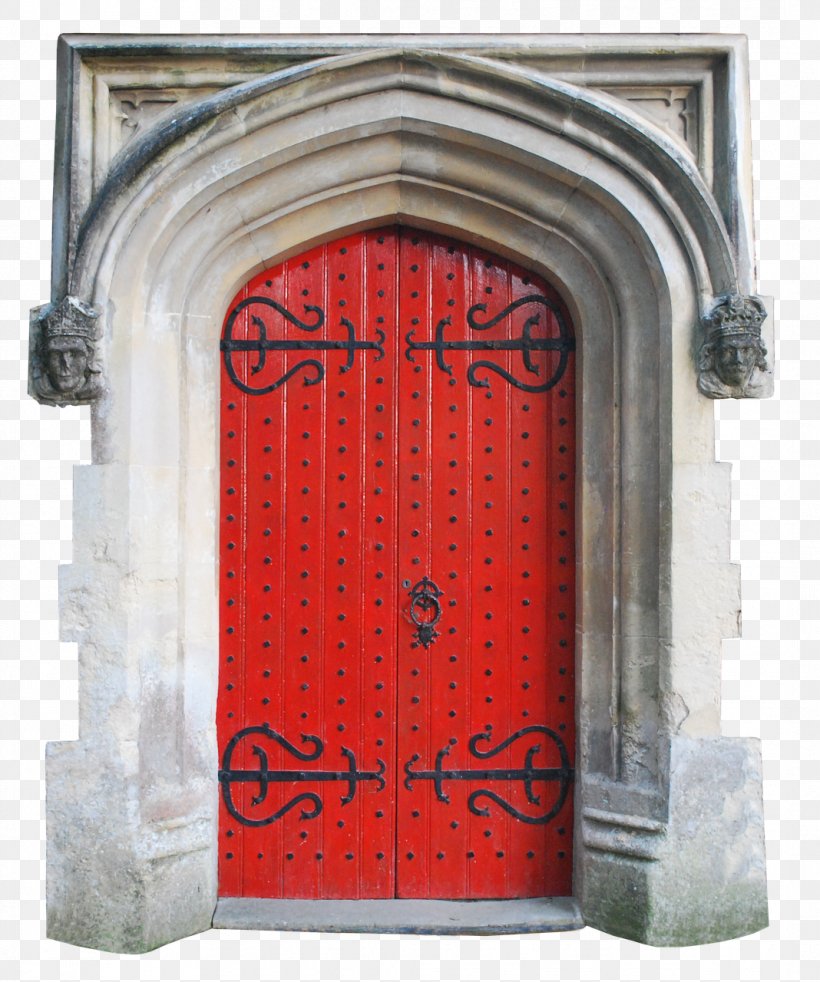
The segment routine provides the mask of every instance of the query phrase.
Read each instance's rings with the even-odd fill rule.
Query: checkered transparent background
[[[2,640],[0,698],[2,808],[0,812],[0,979],[142,979],[502,980],[820,979],[820,821],[820,668],[815,656],[820,647],[820,507],[820,426],[820,245],[820,4],[809,0],[760,0],[337,0],[5,0],[0,9],[0,187],[2,350],[0,377],[0,490]],[[48,299],[56,38],[60,32],[559,32],[742,32],[749,36],[761,293],[777,296],[779,385],[773,400],[717,403],[718,458],[734,462],[732,557],[743,565],[744,638],[724,644],[724,732],[763,739],[771,927],[750,938],[703,947],[658,950],[611,938],[591,929],[564,935],[476,939],[211,932],[139,957],[102,954],[52,942],[44,937],[43,751],[46,740],[77,738],[77,674],[75,646],[57,642],[56,566],[71,560],[72,465],[90,460],[88,410],[43,408],[25,396],[27,310]]]

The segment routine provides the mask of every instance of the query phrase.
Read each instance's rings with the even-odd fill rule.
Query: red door
[[[545,280],[483,250],[416,229],[388,228],[353,235],[310,250],[255,277],[238,293],[226,318],[221,345],[220,674],[218,717],[220,805],[219,866],[220,896],[328,898],[408,897],[475,898],[565,895],[571,893],[574,583],[574,345],[568,312]]]

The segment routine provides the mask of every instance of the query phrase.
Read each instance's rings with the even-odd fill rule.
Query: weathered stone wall
[[[489,247],[543,273],[566,297],[579,333],[578,598],[579,747],[576,798],[576,895],[589,924],[654,944],[696,943],[759,929],[767,921],[757,745],[720,737],[720,640],[738,632],[738,576],[729,559],[729,472],[714,460],[713,405],[697,388],[701,318],[722,295],[753,292],[743,44],[736,39],[664,39],[669,57],[654,62],[658,40],[596,39],[389,39],[69,40],[60,52],[66,117],[55,239],[55,305],[68,295],[99,310],[103,387],[93,406],[94,463],[77,474],[74,561],[60,576],[63,637],[80,645],[80,741],[50,746],[48,765],[49,933],[56,938],[115,950],[140,951],[208,927],[217,901],[215,698],[218,668],[216,557],[218,339],[225,305],[248,276],[321,240],[392,221],[436,229]],[[647,93],[673,78],[698,127],[680,130],[676,114],[647,119]],[[123,114],[135,125],[114,134],[112,126]]]

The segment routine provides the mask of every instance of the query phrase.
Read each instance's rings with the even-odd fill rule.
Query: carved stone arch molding
[[[739,576],[729,559],[729,466],[714,462],[713,396],[764,395],[772,383],[765,308],[754,292],[745,41],[726,37],[220,37],[216,38],[64,37],[60,40],[53,302],[32,314],[32,394],[49,404],[91,403],[94,463],[76,470],[74,562],[60,570],[62,638],[79,643],[80,740],[48,745],[48,930],[53,938],[110,950],[142,951],[198,931],[220,924],[362,930],[509,931],[562,929],[586,924],[657,946],[704,943],[758,930],[768,923],[758,742],[720,734],[720,641],[739,630]],[[420,901],[379,901],[375,908],[301,905],[275,920],[216,907],[217,786],[215,712],[218,671],[217,547],[219,339],[227,304],[250,275],[341,234],[391,224],[434,230],[486,248],[544,276],[565,298],[578,334],[577,585],[578,724],[574,898],[459,911],[451,923]],[[754,349],[754,364],[743,377],[722,372],[721,345]],[[62,362],[66,337],[76,346],[73,377]]]

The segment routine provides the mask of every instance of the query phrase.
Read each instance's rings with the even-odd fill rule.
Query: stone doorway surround
[[[738,634],[739,572],[729,561],[730,466],[714,462],[713,397],[766,396],[772,386],[771,325],[755,289],[746,39],[723,36],[76,36],[59,40],[52,299],[31,313],[31,393],[48,405],[91,404],[94,463],[76,469],[74,562],[60,570],[62,639],[79,643],[80,739],[49,745],[47,758],[48,934],[59,940],[115,951],[143,951],[212,926],[216,907],[217,767],[215,712],[218,665],[217,557],[219,336],[227,304],[247,275],[348,231],[404,222],[482,245],[542,274],[567,298],[578,333],[577,592],[578,723],[574,903],[452,922],[469,931],[545,930],[587,925],[657,946],[711,942],[759,930],[767,921],[759,745],[720,736],[720,639]],[[274,921],[258,911],[223,911],[217,925],[432,930],[440,914],[398,907],[380,918],[292,909]],[[755,363],[733,375],[716,358],[731,347],[753,352]]]

